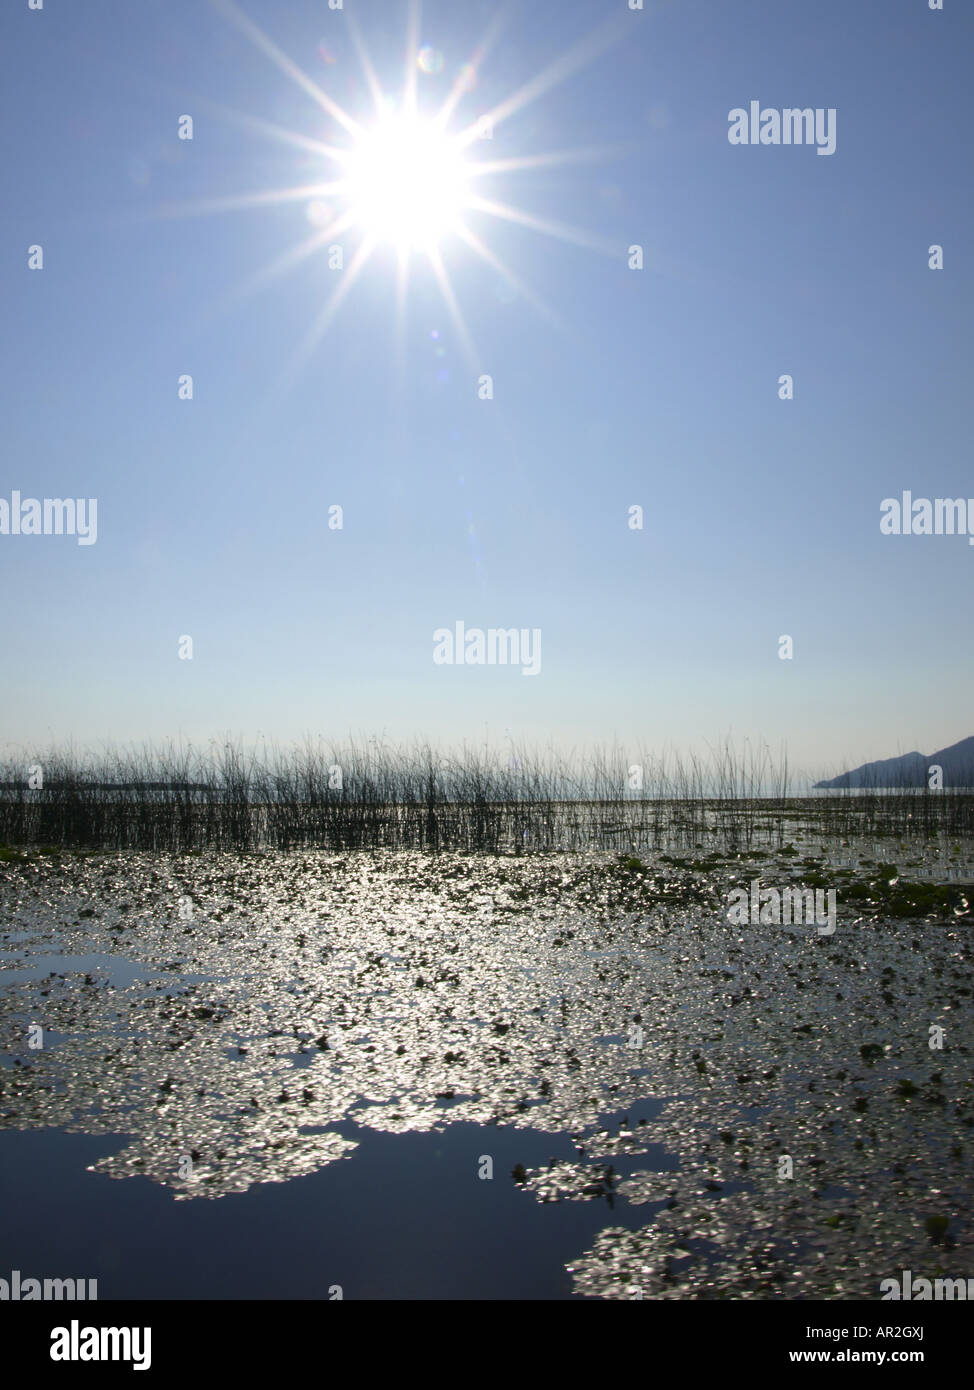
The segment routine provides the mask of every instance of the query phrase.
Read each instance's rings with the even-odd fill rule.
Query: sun
[[[400,252],[431,252],[462,228],[462,214],[468,205],[470,166],[463,158],[456,137],[447,136],[437,124],[414,115],[389,115],[361,135],[347,157],[344,192],[351,222],[377,243],[391,244]]]
[[[407,294],[414,261],[425,261],[438,285],[469,368],[476,368],[481,358],[462,311],[454,281],[470,253],[503,280],[510,291],[563,331],[562,318],[496,253],[486,226],[497,220],[616,258],[617,245],[493,195],[491,181],[569,163],[604,160],[620,151],[601,147],[540,153],[495,152],[493,131],[617,42],[626,30],[625,8],[550,63],[510,95],[465,122],[451,123],[479,82],[479,69],[507,20],[497,17],[469,62],[461,66],[440,104],[424,102],[420,82],[434,81],[444,68],[440,51],[420,43],[420,2],[410,0],[405,69],[401,90],[391,97],[380,82],[354,22],[347,22],[371,99],[364,111],[347,111],[273,42],[240,8],[236,0],[210,0],[211,5],[239,30],[318,108],[317,124],[307,132],[282,128],[252,115],[215,108],[220,114],[300,151],[315,173],[312,181],[160,209],[160,215],[206,214],[290,202],[305,202],[313,231],[232,293],[230,303],[261,288],[309,257],[327,256],[328,273],[341,269],[284,372],[284,384],[306,363],[381,246],[395,250],[395,352],[400,371],[404,362]]]

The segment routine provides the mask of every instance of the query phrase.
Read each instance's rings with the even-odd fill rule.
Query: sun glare
[[[346,172],[347,201],[351,218],[372,240],[393,244],[399,251],[434,251],[445,238],[459,229],[461,214],[467,203],[468,166],[462,157],[455,137],[451,139],[433,124],[418,117],[389,116],[361,136],[349,156]]]
[[[207,199],[164,212],[211,213],[289,202],[304,202],[313,232],[256,274],[230,298],[250,294],[315,254],[327,256],[328,271],[342,270],[284,372],[287,380],[307,361],[380,246],[392,247],[397,252],[395,342],[400,370],[404,359],[405,311],[412,261],[425,258],[438,286],[470,369],[480,360],[463,314],[455,283],[465,257],[472,253],[504,282],[509,290],[563,330],[559,316],[496,254],[485,226],[496,220],[614,256],[618,247],[562,223],[538,216],[492,193],[489,181],[563,164],[604,158],[608,151],[593,149],[493,156],[494,129],[565,80],[622,37],[628,12],[624,10],[549,64],[507,98],[449,129],[460,105],[477,86],[480,65],[500,33],[501,20],[495,22],[469,62],[462,65],[428,118],[423,112],[445,67],[442,53],[420,40],[419,0],[410,0],[405,73],[397,95],[387,95],[355,26],[348,23],[371,97],[372,119],[346,110],[243,13],[236,0],[210,0],[329,120],[322,136],[284,129],[254,115],[217,110],[311,156],[325,178],[288,187]],[[448,265],[446,251],[458,252],[458,265]],[[353,233],[351,247],[343,244],[346,232]]]

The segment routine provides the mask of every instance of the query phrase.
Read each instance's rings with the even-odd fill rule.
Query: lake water
[[[903,1268],[970,1273],[971,1005],[969,851],[868,846],[624,863],[610,855],[473,856],[383,852],[176,856],[147,853],[36,857],[0,868],[0,1179],[5,1217],[1,1276],[98,1278],[100,1298],[361,1298],[780,1297],[876,1297],[879,1281]],[[727,923],[728,892],[758,878],[764,883],[834,882],[839,904],[838,930]],[[916,884],[916,911],[894,895],[889,879]],[[959,885],[937,899],[924,897],[933,883]]]

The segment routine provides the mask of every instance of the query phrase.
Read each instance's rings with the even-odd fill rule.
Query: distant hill
[[[936,765],[942,767],[944,788],[974,787],[974,735],[929,755],[913,752],[894,758],[867,763],[853,770],[815,784],[816,789],[885,788],[919,788],[928,786],[929,767]]]

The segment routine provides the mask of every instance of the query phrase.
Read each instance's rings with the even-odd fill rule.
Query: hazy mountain
[[[834,778],[817,782],[815,786],[822,789],[926,787],[928,783],[929,769],[936,765],[942,767],[944,787],[974,787],[974,735],[929,755],[913,752],[894,758],[868,763]]]

